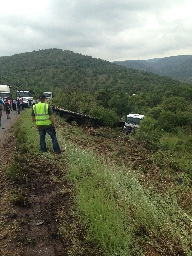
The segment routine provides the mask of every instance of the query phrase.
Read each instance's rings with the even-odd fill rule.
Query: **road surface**
[[[6,132],[7,132],[9,128],[11,128],[14,122],[15,122],[19,115],[15,112],[17,111],[12,110],[11,112],[10,110],[10,115],[11,119],[7,119],[6,112],[4,111],[2,111],[1,123],[0,130],[0,144],[3,140],[4,138],[5,137],[7,136]],[[22,110],[21,113],[22,115]]]

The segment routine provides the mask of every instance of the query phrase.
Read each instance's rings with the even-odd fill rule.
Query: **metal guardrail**
[[[70,123],[74,121],[79,125],[84,125],[94,127],[104,126],[103,125],[102,121],[97,118],[92,117],[82,114],[67,110],[62,109],[54,106],[52,106],[52,108],[55,113],[61,117],[65,118],[66,121]]]

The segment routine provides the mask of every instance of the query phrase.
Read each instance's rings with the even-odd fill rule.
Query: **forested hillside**
[[[91,56],[86,56],[69,51],[65,51],[57,49],[35,51],[28,53],[18,54],[8,57],[0,57],[0,75],[8,79],[13,87],[26,88],[32,89],[36,91],[40,91],[46,89],[53,89],[57,87],[76,86],[82,89],[94,89],[94,91],[104,87],[114,91],[118,89],[125,91],[129,94],[147,91],[155,88],[152,87],[160,87],[165,86],[163,90],[171,85],[180,83],[174,82],[170,79],[163,78],[155,75],[144,72],[140,72],[129,69],[128,70],[112,63],[99,59],[92,58]]]
[[[133,69],[129,69],[100,59],[97,59],[68,51],[64,51],[59,49],[48,49],[13,55],[13,56],[0,58],[0,74],[4,83],[8,82],[12,87],[14,97],[15,89],[28,89],[33,91],[35,96],[44,91],[53,91],[57,102],[63,107],[64,106],[71,110],[81,112],[87,114],[96,106],[102,106],[103,108],[113,110],[119,117],[123,117],[129,112],[145,112],[150,108],[155,107],[169,97],[173,96],[178,97],[182,97],[189,102],[191,102],[192,96],[192,86],[187,85],[171,79],[143,71],[138,71]]]
[[[128,68],[131,68],[139,70],[143,70],[149,72],[150,72],[163,76],[167,76],[173,79],[175,79],[179,81],[188,83],[192,84],[192,55],[183,55],[179,56],[174,56],[162,58],[158,58],[146,60],[134,60],[116,61],[115,63],[119,65],[124,66]]]

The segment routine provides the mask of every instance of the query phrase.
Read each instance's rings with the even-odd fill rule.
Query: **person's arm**
[[[56,128],[55,119],[53,115],[53,111],[50,105],[48,107],[48,112],[52,126],[55,128]]]
[[[32,121],[35,122],[36,121],[35,118],[35,114],[33,109],[32,108],[31,117]]]
[[[51,123],[54,128],[56,128],[55,121],[55,119],[53,115],[50,115],[50,117]]]

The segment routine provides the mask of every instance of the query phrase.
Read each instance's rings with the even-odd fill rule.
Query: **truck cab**
[[[51,100],[53,96],[52,93],[53,92],[43,92],[43,93],[46,97],[47,100]]]
[[[17,91],[17,99],[22,99],[23,101],[24,107],[28,108],[28,107],[32,106],[33,102],[33,97],[31,93],[29,92],[31,91]]]
[[[139,129],[139,124],[141,120],[143,120],[145,116],[144,115],[136,114],[128,114],[126,120],[124,128],[124,132],[127,134],[131,133],[135,133],[135,131],[138,127]]]
[[[2,98],[4,100],[8,98],[11,98],[11,95],[10,86],[6,85],[0,85],[0,98]]]

